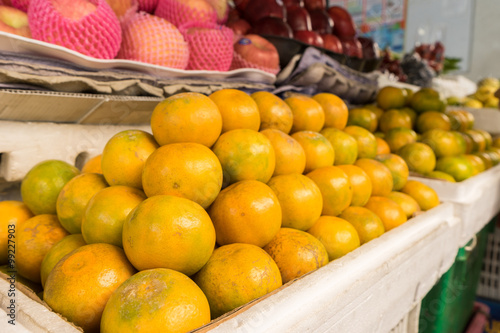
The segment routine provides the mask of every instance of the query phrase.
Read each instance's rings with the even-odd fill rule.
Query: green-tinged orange
[[[300,143],[292,137],[277,129],[266,129],[261,131],[269,140],[275,152],[275,168],[273,176],[297,173],[303,173],[306,165],[306,155],[304,149]]]
[[[407,165],[404,159],[397,155],[393,154],[385,154],[381,155],[378,155],[374,158],[378,161],[383,163],[390,171],[392,175],[393,183],[393,190],[396,191],[400,190],[406,183],[409,176],[409,170]]]
[[[358,153],[358,144],[356,140],[350,135],[341,130],[331,127],[326,127],[319,132],[331,143],[334,150],[335,156],[334,165],[347,165],[352,164],[356,161]]]
[[[333,165],[335,160],[335,152],[333,147],[329,140],[319,133],[311,131],[300,131],[292,134],[292,138],[296,140],[301,145],[304,150],[306,158],[306,163],[304,173],[306,173],[319,168]]]
[[[385,86],[378,91],[376,98],[377,105],[381,108],[385,110],[399,108],[405,107],[406,103],[407,94],[406,90],[397,87],[391,86]]]
[[[293,115],[289,106],[279,97],[267,91],[258,91],[250,95],[256,103],[258,107],[260,115],[260,130],[272,129],[279,130],[287,134],[290,132],[293,124]]]
[[[382,235],[385,231],[384,225],[382,221],[375,213],[364,207],[349,207],[338,216],[352,224],[357,231],[359,236],[361,245]]]
[[[372,158],[376,156],[377,152],[377,142],[375,137],[372,133],[365,129],[361,127],[357,126],[347,126],[343,131],[348,134],[354,138],[357,142],[358,150],[357,158]]]
[[[410,143],[404,146],[397,151],[397,154],[403,158],[408,166],[409,170],[417,173],[424,174],[434,170],[436,163],[436,157],[434,152],[431,147],[423,143],[419,142],[413,142],[415,143]]]
[[[418,115],[412,108],[408,107],[404,107],[398,110],[405,113],[409,115],[411,120],[412,126],[412,128],[416,126],[415,125],[417,120]]]
[[[465,142],[461,135],[454,134],[455,132],[438,129],[433,129],[424,133],[421,138],[420,142],[427,144],[434,152],[437,158],[449,156],[454,156],[464,154],[466,149]]]
[[[462,181],[469,178],[473,176],[474,172],[474,168],[468,159],[462,155],[460,156],[453,156],[443,157],[438,159],[436,165],[436,170],[444,172],[450,175],[458,182]]]
[[[369,109],[363,108],[356,108],[349,110],[349,114],[347,124],[348,127],[353,125],[362,127],[373,133],[377,129],[378,123],[377,117],[375,113]]]
[[[404,127],[412,130],[412,121],[410,116],[406,113],[400,110],[396,109],[391,109],[384,112],[379,121],[379,131],[386,133],[390,130],[394,128]]]
[[[379,196],[385,196],[389,194],[393,189],[394,183],[391,171],[388,167],[381,162],[374,159],[368,159],[358,159],[355,164],[355,165],[363,170],[368,176],[371,181],[372,185],[372,195]]]
[[[425,174],[424,176],[430,178],[443,180],[451,182],[456,182],[456,180],[454,178],[454,177],[447,173],[441,171],[435,170]]]
[[[431,88],[422,88],[415,92],[412,97],[410,103],[410,107],[416,111],[417,113],[421,113],[427,111],[444,111],[446,104],[440,97],[439,92]]]
[[[421,211],[420,207],[417,202],[417,201],[407,194],[406,194],[402,192],[392,191],[387,197],[397,203],[402,209],[405,213],[408,219],[409,219],[414,216],[415,213]]]
[[[421,133],[425,133],[427,131],[434,129],[440,129],[446,131],[451,131],[451,122],[449,118],[445,113],[436,111],[427,111],[418,115],[417,121],[416,122],[416,126],[417,132]]]
[[[400,148],[409,143],[417,142],[417,133],[411,129],[404,127],[397,127],[399,128],[394,128],[388,131],[385,135],[384,139],[389,146],[392,153],[396,153]]]

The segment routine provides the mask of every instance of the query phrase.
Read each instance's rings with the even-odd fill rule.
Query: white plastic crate
[[[500,210],[500,164],[490,169],[466,180],[458,183],[453,183],[434,179],[410,176],[410,179],[417,180],[430,186],[438,193],[439,197],[442,202],[450,202],[456,205],[455,213],[461,220],[461,228],[459,242],[460,247],[465,246],[469,240],[487,224]]]
[[[478,284],[477,295],[496,300],[500,300],[500,228],[497,223],[493,233],[489,234],[488,237],[485,255],[483,262],[483,266],[480,275],[479,286]]]

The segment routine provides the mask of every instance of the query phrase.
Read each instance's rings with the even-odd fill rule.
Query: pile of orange
[[[391,151],[392,147],[417,141],[408,125],[412,122],[411,112],[398,110],[408,104],[407,95],[394,90],[383,94],[397,98],[393,103],[382,96],[379,103],[390,111],[368,105],[350,113],[345,103],[333,94],[323,93],[312,96],[293,94],[284,99],[265,91],[249,94],[233,89],[224,89],[207,96],[196,93],[181,93],[168,98],[157,105],[151,116],[151,133],[131,129],[117,134],[108,141],[102,153],[91,160],[80,171],[62,161],[47,161],[33,167],[22,183],[23,202],[0,202],[1,245],[5,248],[9,225],[15,225],[18,251],[16,264],[20,275],[43,285],[43,297],[48,306],[87,331],[118,332],[140,328],[146,331],[190,331],[295,279],[343,256],[412,218],[417,211],[430,209],[440,204],[436,192],[420,182],[407,181],[411,167],[429,166],[425,156],[409,163]],[[387,143],[376,130],[381,128],[392,139]],[[396,130],[401,123],[406,130]]]

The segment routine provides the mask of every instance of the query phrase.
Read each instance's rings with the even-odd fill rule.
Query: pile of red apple
[[[380,54],[377,44],[372,39],[364,37],[358,37],[354,22],[350,14],[345,8],[338,6],[326,7],[326,0],[234,0],[236,7],[230,12],[227,24],[237,34],[244,35],[249,33],[263,35],[270,35],[296,39],[307,44],[327,49],[333,52],[359,58],[368,59],[378,58]]]

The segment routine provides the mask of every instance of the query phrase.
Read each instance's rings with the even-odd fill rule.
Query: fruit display
[[[22,201],[0,202],[0,226],[15,223],[18,250],[16,264],[19,275],[43,287],[43,299],[48,307],[86,331],[119,332],[140,328],[146,331],[165,331],[174,327],[181,332],[191,331],[300,277],[344,256],[408,221],[418,214],[438,206],[440,202],[435,190],[418,181],[407,181],[412,166],[422,164],[387,151],[378,154],[377,122],[390,122],[401,115],[382,118],[386,111],[349,112],[347,105],[335,95],[324,93],[314,95],[294,94],[281,97],[262,91],[250,94],[234,89],[222,89],[208,96],[197,93],[182,93],[166,98],[152,110],[151,133],[131,128],[111,137],[100,155],[91,159],[79,170],[65,162],[50,159],[34,166],[21,183]],[[408,113],[401,111],[404,119],[411,119]],[[9,264],[8,257],[3,257],[1,264]]]
[[[499,97],[496,93],[500,88],[500,83],[499,79],[492,77],[487,77],[477,82],[477,89],[474,93],[469,95],[465,97],[460,98],[455,96],[451,96],[447,98],[447,103],[453,106],[466,107],[478,109],[485,108],[493,108],[498,109],[500,105],[499,104]]]

